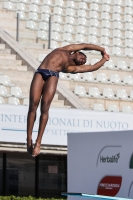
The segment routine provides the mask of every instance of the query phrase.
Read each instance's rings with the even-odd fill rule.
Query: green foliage
[[[31,196],[27,197],[23,197],[9,196],[0,196],[0,200],[64,200],[66,199],[62,199],[48,198],[36,198]]]

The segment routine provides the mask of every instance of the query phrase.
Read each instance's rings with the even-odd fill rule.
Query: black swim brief
[[[46,69],[42,69],[38,68],[35,72],[36,73],[40,73],[42,76],[45,82],[49,77],[54,76],[55,76],[59,78],[59,73],[57,72],[51,71],[53,70]]]

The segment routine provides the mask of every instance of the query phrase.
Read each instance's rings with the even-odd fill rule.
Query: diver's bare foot
[[[35,157],[39,155],[40,153],[40,146],[41,144],[37,142],[36,141],[34,148],[32,152],[32,156]]]
[[[27,150],[28,154],[32,155],[33,148],[32,139],[31,140],[27,140]]]

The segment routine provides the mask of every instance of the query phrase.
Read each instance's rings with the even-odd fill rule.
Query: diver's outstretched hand
[[[110,56],[108,54],[104,54],[103,56],[106,60],[107,62],[110,58]]]
[[[108,61],[110,58],[109,53],[108,55],[105,48],[101,53],[102,56]]]

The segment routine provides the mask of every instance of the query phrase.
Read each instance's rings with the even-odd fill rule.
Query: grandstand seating
[[[25,97],[22,92],[21,88],[14,86],[15,87],[11,87],[11,92],[10,90],[11,95],[19,98],[23,98],[21,99],[25,98]]]
[[[101,104],[96,104],[96,102],[93,106],[93,110],[98,111],[105,111],[105,109],[103,105]]]
[[[94,78],[92,72],[87,72],[89,73],[83,73],[83,81],[93,82],[94,80]]]
[[[121,82],[120,78],[118,74],[111,74],[110,77],[110,82],[113,83],[117,84],[121,84]]]
[[[14,97],[9,97],[8,100],[8,104],[15,105],[20,105],[20,102],[18,98]]]
[[[4,97],[8,97],[11,96],[8,92],[6,87],[2,85],[0,85],[0,96]]]
[[[4,98],[0,96],[0,104],[5,104],[5,102]]]
[[[14,86],[14,84],[12,84],[9,77],[5,75],[1,74],[0,77],[0,84],[7,86]]]
[[[96,87],[89,87],[89,91],[88,92],[90,97],[92,97],[99,98],[100,96],[100,92],[98,88]]]
[[[93,2],[88,2],[88,4],[85,2],[78,2],[68,1],[68,4],[64,1],[57,3],[55,0],[54,5],[52,1],[51,1],[47,3],[44,1],[45,2],[38,1],[33,4],[33,2],[32,1],[26,2],[25,1],[17,3],[17,5],[15,8],[15,2],[5,1],[4,4],[4,8],[8,10],[11,10],[20,12],[20,16],[21,15],[23,11],[23,15],[28,14],[30,21],[26,22],[26,27],[33,30],[39,30],[38,22],[36,25],[36,21],[41,20],[48,21],[48,16],[47,14],[52,14],[53,21],[58,22],[64,25],[66,25],[64,23],[76,25],[83,25],[95,26],[99,28],[99,29],[106,28],[110,28],[111,26],[111,22],[112,20],[114,30],[110,32],[114,33],[110,36],[114,36],[119,37],[118,33],[117,36],[114,31],[120,32],[124,28],[128,30],[131,29],[132,23],[132,18],[130,14],[132,13],[132,9],[129,8],[129,5],[125,7],[124,11],[124,15],[122,15],[122,7],[114,1],[113,4],[109,5],[102,4],[102,6],[97,0],[97,3]],[[119,51],[116,53],[117,50],[112,49],[112,53],[118,55],[119,55]],[[76,5],[78,9],[74,11],[74,5]],[[90,18],[89,22],[87,25],[87,20],[88,16]],[[37,17],[41,12],[41,18]],[[65,22],[62,18],[62,16],[65,16]],[[116,46],[119,46],[119,41],[118,44],[114,42]],[[81,17],[79,18],[76,21],[76,17]],[[101,10],[99,13],[99,8],[101,8]],[[45,18],[46,14],[47,15],[46,20]],[[122,31],[126,33],[126,30]],[[43,14],[45,15],[43,18]],[[24,18],[26,17],[21,17]],[[100,33],[102,32],[101,30]]]
[[[71,90],[84,102],[92,109],[97,110],[104,110],[116,112],[120,111],[125,112],[129,110],[132,111],[133,107],[132,101],[133,99],[133,92],[132,88],[133,82],[133,64],[132,60],[133,56],[133,45],[132,41],[133,37],[133,30],[132,9],[133,4],[131,0],[102,0],[84,1],[42,0],[32,0],[8,1],[4,0],[0,3],[3,16],[1,14],[0,26],[13,37],[15,38],[16,20],[16,13],[20,12],[20,44],[41,62],[50,51],[47,50],[48,42],[48,27],[49,15],[52,15],[52,30],[51,35],[52,39],[51,44],[51,48],[54,49],[70,43],[78,43],[87,42],[97,44],[106,47],[111,55],[111,60],[105,63],[103,67],[99,71],[80,74],[68,74],[60,73],[60,81],[66,85]],[[10,102],[6,99],[7,97],[13,103],[13,93],[10,92],[13,85],[22,89],[23,93],[23,97],[28,97],[29,87],[33,75],[33,71],[27,71],[28,67],[22,64],[22,60],[16,59],[16,55],[10,54],[10,49],[6,49],[2,43],[0,46],[0,72],[4,74],[0,78],[0,103]],[[100,60],[100,54],[98,54],[94,51],[87,53],[87,55],[89,64],[93,64],[99,60]],[[30,104],[27,98],[22,100],[19,97],[20,104],[26,105]],[[88,99],[92,100],[96,103],[87,103]],[[24,88],[22,81],[27,82]],[[107,106],[104,105],[107,100]],[[126,7],[122,8],[124,4]],[[59,104],[63,106],[63,103]],[[54,101],[56,102],[58,98]]]
[[[75,88],[74,93],[80,96],[84,96],[82,97],[86,96],[86,92],[83,86],[75,86]]]
[[[113,112],[119,112],[119,110],[118,106],[114,104],[110,104],[108,107],[108,111]]]
[[[132,106],[123,106],[122,108],[122,112],[127,113],[133,113],[133,111],[131,107]]]
[[[103,97],[106,98],[110,99],[114,99],[114,93],[112,89],[110,88],[104,88],[103,91]]]
[[[23,105],[28,106],[29,104],[29,98],[24,98],[23,101]]]

